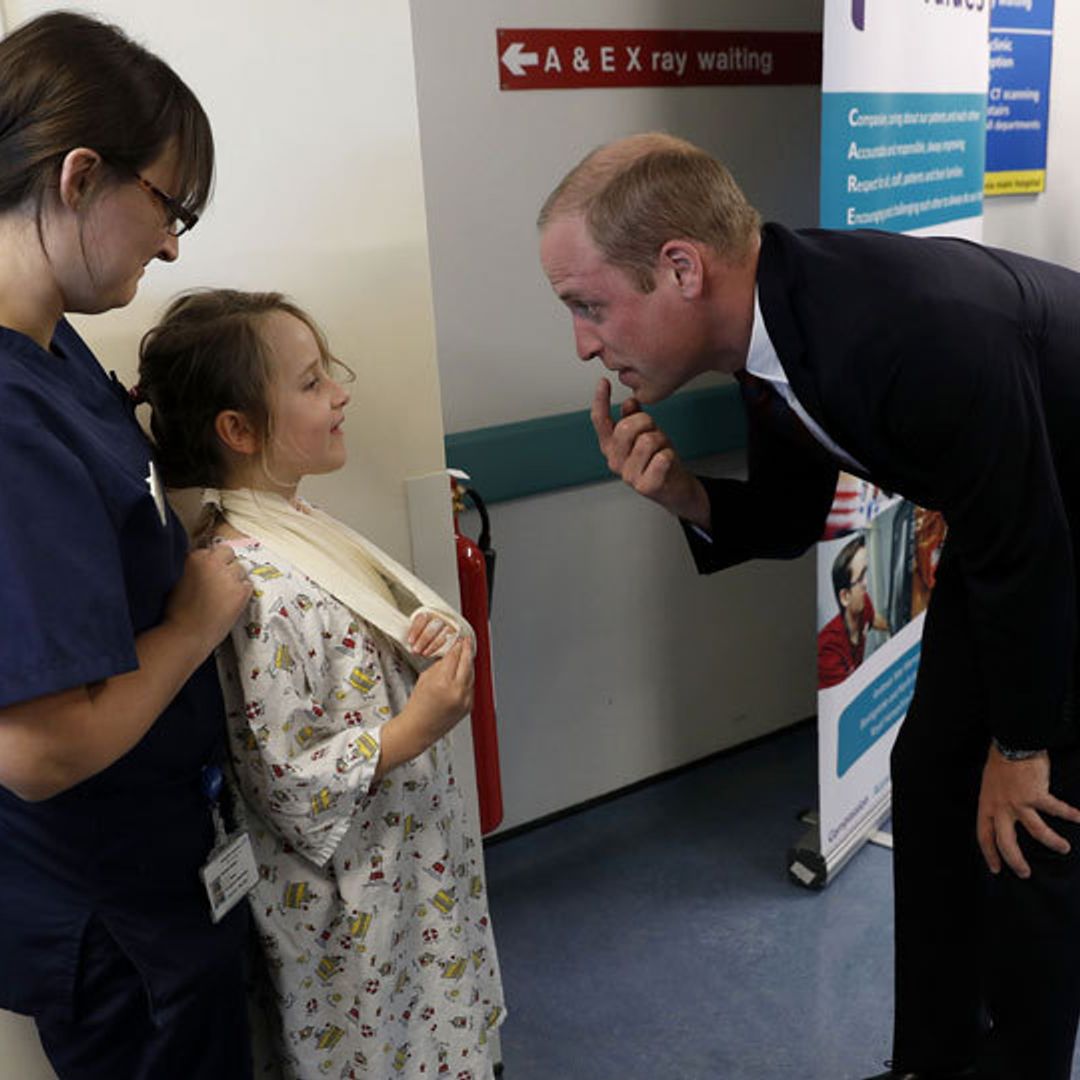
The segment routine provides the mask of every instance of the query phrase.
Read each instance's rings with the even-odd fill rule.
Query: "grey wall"
[[[586,6],[571,0],[479,0],[466,6],[412,0],[420,128],[445,426],[451,432],[587,408],[600,370],[575,359],[568,319],[541,273],[536,255],[535,214],[550,188],[593,146],[626,133],[658,128],[692,139],[724,158],[765,215],[796,224],[817,223],[820,98],[818,86],[499,92],[495,29],[541,27],[821,30],[821,3],[802,0],[594,0]],[[813,566],[809,563],[745,567],[705,581],[696,576],[675,522],[615,481],[499,504],[492,511],[499,558],[493,627],[506,828],[569,806],[812,714],[814,705]],[[726,471],[740,468],[738,458],[715,463]]]
[[[820,95],[818,87],[699,87],[499,92],[495,29],[541,27],[821,30],[821,0],[590,0],[475,0],[467,5],[449,5],[439,0],[412,0],[422,151],[444,416],[448,433],[586,407],[595,384],[596,372],[575,360],[568,319],[553,299],[536,258],[535,216],[545,196],[575,162],[600,142],[637,131],[660,128],[698,142],[725,160],[764,214],[795,224],[817,224]]]

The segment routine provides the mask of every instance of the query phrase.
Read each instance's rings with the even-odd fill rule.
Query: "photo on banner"
[[[823,788],[827,785],[833,805],[844,807],[844,813],[823,819],[821,840],[823,851],[835,846],[888,789],[888,752],[912,697],[919,661],[922,626],[947,531],[942,515],[885,493],[867,481],[842,473],[826,532],[817,549],[818,714],[829,718],[819,725],[819,776]]]

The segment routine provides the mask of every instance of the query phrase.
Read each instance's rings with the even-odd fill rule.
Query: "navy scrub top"
[[[0,327],[0,707],[137,669],[134,638],[161,621],[168,594],[182,573],[187,544],[183,528],[170,510],[163,521],[148,481],[152,453],[120,384],[107,376],[70,324],[60,321],[49,352],[21,334]],[[29,804],[0,787],[0,1007],[31,1014],[71,1006],[81,933],[91,915],[98,917],[141,971],[152,999],[162,998],[220,963],[224,952],[242,948],[246,904],[214,928],[198,871],[214,843],[208,804],[202,790],[201,768],[217,755],[224,728],[220,693],[212,658],[200,668],[136,747],[107,769],[54,798]]]

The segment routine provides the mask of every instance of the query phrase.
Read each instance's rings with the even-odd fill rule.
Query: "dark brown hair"
[[[866,547],[866,537],[860,534],[846,544],[835,557],[832,569],[832,582],[838,606],[843,612],[843,605],[840,598],[841,591],[852,588],[854,584],[851,577],[851,565],[857,552]]]
[[[261,318],[273,312],[284,312],[302,321],[311,330],[327,368],[334,361],[321,330],[308,315],[280,293],[219,289],[191,291],[173,301],[158,324],[145,334],[140,344],[138,396],[152,406],[150,428],[165,485],[172,487],[221,487],[225,480],[222,447],[215,431],[215,420],[222,411],[235,410],[244,413],[266,443],[270,436],[269,392],[272,379],[270,360],[257,327]]]
[[[0,213],[25,205],[34,208],[39,227],[45,194],[58,186],[60,167],[67,153],[78,146],[93,149],[118,173],[136,172],[154,161],[176,139],[180,170],[179,189],[171,193],[190,210],[199,212],[209,199],[213,178],[214,146],[209,121],[192,91],[166,63],[127,37],[119,28],[70,12],[54,12],[25,23],[0,41]]]

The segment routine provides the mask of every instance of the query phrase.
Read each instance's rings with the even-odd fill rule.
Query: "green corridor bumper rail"
[[[612,478],[598,447],[587,409],[530,420],[477,429],[445,436],[446,465],[466,471],[488,504]],[[685,461],[743,448],[746,440],[745,418],[737,386],[732,384],[681,393],[648,409]]]

